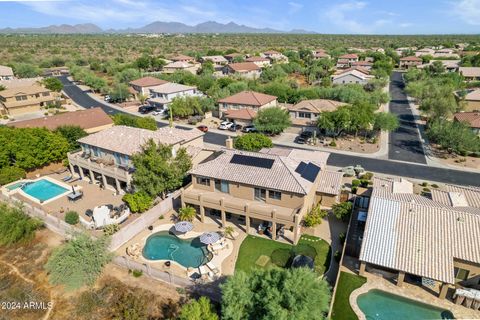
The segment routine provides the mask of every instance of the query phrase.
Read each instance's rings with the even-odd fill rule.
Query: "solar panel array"
[[[315,180],[317,176],[320,171],[320,167],[312,163],[308,163],[308,164],[302,161],[297,167],[294,171],[298,173],[302,176],[301,177],[313,183]]]
[[[230,163],[243,165],[262,168],[271,169],[273,165],[274,161],[274,159],[263,158],[259,157],[243,155],[239,154],[236,154],[231,157]]]

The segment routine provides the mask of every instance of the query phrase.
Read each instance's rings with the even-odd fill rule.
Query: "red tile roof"
[[[248,62],[265,61],[271,61],[267,58],[265,58],[257,56],[253,56],[248,58],[244,61]]]
[[[233,63],[228,65],[231,69],[237,72],[242,72],[249,71],[260,70],[260,67],[255,64],[256,63],[250,62],[245,62],[241,63]]]
[[[241,92],[226,98],[218,100],[219,103],[236,104],[256,106],[260,107],[264,105],[277,99],[277,97],[270,95],[265,94],[252,91],[243,91]]]
[[[341,59],[358,59],[358,55],[356,54],[345,54],[339,57]]]
[[[471,128],[480,128],[480,112],[462,112],[454,114],[454,119],[460,122],[465,122],[469,124]]]
[[[161,85],[166,83],[169,81],[162,80],[154,77],[148,76],[147,77],[143,77],[129,82],[129,84],[142,87],[147,87]]]
[[[44,127],[50,130],[54,130],[62,126],[78,126],[85,130],[95,128],[107,125],[113,125],[112,119],[99,107],[95,107],[95,108],[72,112],[68,112],[56,115],[34,119],[14,122],[8,124],[8,126],[19,128],[35,128]]]
[[[409,56],[401,58],[400,57],[400,61],[424,61],[420,58],[415,56]]]
[[[253,110],[249,108],[243,108],[245,109],[231,110],[227,110],[224,115],[228,118],[233,119],[247,120],[251,120],[256,117],[256,112]]]

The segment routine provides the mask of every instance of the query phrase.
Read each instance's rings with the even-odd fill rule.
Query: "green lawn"
[[[235,269],[247,272],[254,268],[266,268],[275,265],[272,260],[278,263],[282,261],[286,263],[289,257],[290,252],[294,250],[299,253],[304,253],[307,255],[316,254],[315,259],[315,269],[317,273],[322,274],[326,271],[330,262],[331,250],[327,242],[317,237],[302,235],[297,246],[293,246],[289,244],[249,235],[242,243],[240,248],[238,257],[236,263]]]
[[[358,318],[351,307],[349,301],[350,294],[356,289],[362,286],[366,282],[366,278],[356,275],[344,272],[341,272],[337,286],[336,294],[331,317],[332,320],[357,320]]]

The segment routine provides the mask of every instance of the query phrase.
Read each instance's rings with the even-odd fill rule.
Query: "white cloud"
[[[402,28],[407,28],[413,26],[413,23],[407,22],[403,22],[405,23],[401,23],[398,25]]]
[[[453,13],[466,23],[473,25],[480,25],[480,0],[462,0],[456,1],[451,3]]]
[[[291,1],[292,2],[288,2],[289,8],[289,13],[292,14],[297,12],[301,10],[304,6],[303,4]]]

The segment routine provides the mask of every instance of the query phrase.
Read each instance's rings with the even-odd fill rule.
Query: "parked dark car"
[[[307,139],[313,137],[313,132],[311,131],[303,131],[300,135],[302,138]]]
[[[198,128],[197,129],[203,132],[208,132],[208,127],[205,125],[200,125],[196,127]]]
[[[243,126],[242,132],[247,133],[254,132],[258,132],[258,131],[255,127],[254,125],[249,125],[244,127]]]
[[[242,129],[242,126],[238,124],[235,124],[231,126],[228,130],[234,132],[238,130]]]
[[[156,108],[154,106],[144,105],[145,106],[140,106],[138,110],[138,112],[143,113],[141,114],[146,114],[151,112],[155,110]]]

